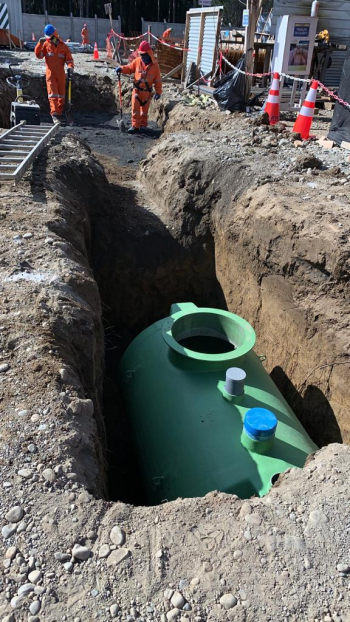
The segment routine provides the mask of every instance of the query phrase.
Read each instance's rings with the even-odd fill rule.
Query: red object
[[[310,89],[304,102],[302,106],[293,128],[293,132],[301,134],[303,140],[307,140],[311,137],[310,135],[310,131],[314,114],[315,104],[317,94],[318,82],[319,81],[313,80]]]
[[[89,40],[88,29],[85,23],[84,26],[81,32],[82,41],[82,45],[86,45],[89,44]]]
[[[273,125],[279,122],[280,118],[280,107],[279,84],[280,76],[277,72],[273,74],[273,79],[271,87],[269,91],[267,102],[264,111],[268,113],[270,121],[270,125]]]
[[[138,49],[139,53],[146,53],[150,51],[151,49],[151,48],[150,44],[146,41],[142,41]]]
[[[62,116],[64,109],[64,105],[66,85],[65,64],[69,67],[74,68],[74,64],[72,55],[68,47],[63,41],[59,40],[57,46],[50,40],[46,40],[44,43],[38,42],[35,48],[35,54],[37,58],[41,59],[45,58],[46,66],[46,81],[51,115],[55,115]]]
[[[163,32],[162,39],[166,39],[165,40],[170,38],[172,32],[172,28],[169,28],[167,29]]]
[[[162,91],[161,73],[158,63],[155,61],[152,49],[147,42],[144,42],[148,47],[145,51],[149,53],[152,61],[150,65],[145,65],[140,56],[136,58],[129,64],[121,68],[123,74],[128,75],[134,74],[134,87],[132,101],[132,126],[136,128],[147,127],[148,119],[148,111],[152,98],[152,87],[154,86],[156,93],[160,95]]]
[[[99,58],[99,53],[97,45],[97,44],[95,41],[94,48],[93,59],[96,60],[100,59]]]

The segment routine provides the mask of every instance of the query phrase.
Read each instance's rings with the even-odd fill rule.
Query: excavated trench
[[[182,222],[175,224],[166,212],[159,210],[145,193],[145,185],[135,181],[136,168],[118,166],[115,161],[100,154],[100,158],[109,174],[109,183],[102,177],[92,186],[88,171],[80,170],[81,203],[89,216],[89,260],[98,285],[102,304],[105,347],[103,405],[106,445],[105,457],[108,465],[108,485],[110,499],[140,505],[145,503],[130,431],[118,390],[118,367],[122,354],[135,336],[152,323],[167,316],[172,302],[190,301],[200,306],[228,309],[244,316],[264,334],[271,329],[271,316],[264,329],[264,318],[260,315],[262,303],[258,278],[242,283],[243,276],[240,253],[236,256],[231,232],[227,233],[216,223],[215,229],[208,215],[211,207],[217,202],[220,192],[213,191],[209,198],[208,210],[196,211],[196,205],[182,215]],[[333,442],[342,442],[341,431],[325,392],[310,382],[300,392],[286,370],[282,361],[270,368],[272,377],[314,441],[320,446]],[[274,361],[285,347],[287,319],[279,316],[280,292],[269,289],[269,307],[272,315],[275,309],[273,343],[264,342],[267,349],[264,353]],[[69,203],[69,193],[74,194],[77,181],[76,174],[67,167],[64,172],[65,196]],[[201,177],[201,171],[187,169],[186,176],[196,179]],[[198,201],[203,201],[203,193],[198,192]],[[162,164],[167,168],[169,161]]]
[[[323,383],[297,382],[298,374],[294,373],[299,364],[305,369],[313,369],[323,341],[308,352],[305,335],[299,335],[300,317],[285,314],[285,303],[291,304],[288,292],[273,280],[281,277],[280,270],[266,270],[267,261],[249,248],[254,232],[239,240],[235,229],[235,220],[217,208],[232,194],[230,179],[240,188],[233,200],[254,184],[247,176],[245,163],[233,162],[228,174],[226,168],[214,178],[210,162],[205,165],[195,158],[188,166],[183,162],[183,173],[175,187],[167,188],[166,171],[172,168],[178,147],[169,153],[155,154],[141,166],[137,183],[137,165],[155,143],[149,137],[133,144],[127,136],[124,143],[114,139],[117,122],[116,117],[96,114],[94,110],[102,108],[89,98],[90,117],[81,118],[73,131],[80,138],[87,141],[107,172],[108,182],[100,168],[98,176],[82,165],[76,169],[68,164],[60,168],[57,176],[61,195],[66,206],[65,219],[70,222],[70,205],[79,205],[80,213],[89,215],[84,227],[90,265],[98,286],[102,305],[105,342],[103,404],[103,422],[98,422],[99,435],[104,446],[110,500],[119,500],[138,505],[145,503],[128,422],[125,416],[118,389],[118,366],[123,353],[134,337],[151,324],[168,315],[172,303],[189,301],[203,307],[216,307],[234,312],[246,318],[261,335],[260,345],[267,358],[267,368],[276,384],[316,444],[320,446],[341,441],[348,424],[341,426],[330,402],[331,386],[330,375]],[[103,109],[113,113],[115,99],[106,76]],[[152,175],[158,155],[160,177]],[[6,126],[8,102],[5,102],[2,125]],[[261,272],[257,266],[260,260],[265,269]],[[77,223],[73,218],[70,225],[73,230]],[[95,90],[100,97],[99,83]],[[84,98],[84,84],[80,95]]]

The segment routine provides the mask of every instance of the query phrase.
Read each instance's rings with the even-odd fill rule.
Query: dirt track
[[[350,449],[337,443],[320,450],[303,471],[291,470],[265,498],[246,501],[215,492],[202,499],[179,500],[154,509],[107,501],[107,464],[109,468],[109,490],[112,497],[137,502],[137,481],[115,382],[118,361],[125,345],[145,326],[168,313],[170,304],[179,299],[228,308],[249,320],[258,332],[258,350],[267,354],[266,366],[316,442],[322,444],[349,439],[349,336],[348,332],[349,238],[349,189],[344,152],[325,153],[314,144],[297,150],[284,131],[259,130],[243,118],[186,108],[179,104],[170,114],[163,138],[132,138],[119,134],[116,117],[79,118],[73,136],[65,128],[16,189],[1,184],[1,363],[1,412],[3,563],[0,600],[0,615],[28,621],[88,620],[201,621],[349,621],[350,549],[348,477]],[[307,157],[319,156],[323,163],[320,170],[307,167]],[[94,154],[79,139],[87,140]]]

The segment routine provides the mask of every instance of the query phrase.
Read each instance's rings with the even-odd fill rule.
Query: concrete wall
[[[169,23],[164,20],[164,22],[153,22],[145,20],[141,17],[141,32],[143,33],[147,32],[149,26],[151,27],[151,31],[155,36],[160,37],[167,28],[173,28],[172,36],[177,39],[178,38],[183,38],[185,31],[185,24],[177,23]]]
[[[106,38],[111,29],[110,23],[110,19],[90,18],[81,18],[76,17],[28,14],[23,13],[23,39],[29,42],[32,38],[32,33],[34,33],[37,41],[43,34],[43,29],[47,23],[52,23],[56,28],[63,40],[69,39],[73,41],[81,42],[81,30],[85,22],[88,26],[90,41],[93,45],[96,40],[100,48],[106,47]],[[120,23],[120,19],[112,21],[115,32],[121,33]]]

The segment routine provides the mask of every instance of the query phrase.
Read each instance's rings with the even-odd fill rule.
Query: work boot
[[[60,124],[61,122],[60,118],[57,116],[52,116],[53,123],[56,125],[56,124]]]
[[[128,129],[128,134],[135,134],[140,133],[140,132],[139,128],[133,127],[132,127]]]

